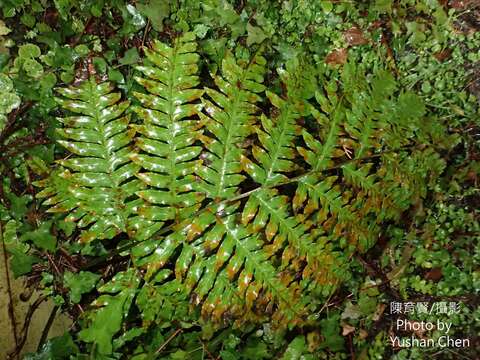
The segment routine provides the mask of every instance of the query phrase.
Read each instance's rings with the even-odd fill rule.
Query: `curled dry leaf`
[[[352,326],[348,324],[343,324],[342,327],[342,336],[346,336],[355,331],[355,327]]]
[[[342,49],[336,49],[329,53],[326,58],[325,62],[330,65],[342,65],[346,63],[348,55],[348,51],[347,47]]]
[[[362,30],[355,26],[345,31],[343,35],[346,42],[349,46],[354,46],[363,45],[368,43],[367,39],[364,36]]]

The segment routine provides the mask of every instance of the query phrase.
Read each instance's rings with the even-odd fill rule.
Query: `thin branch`
[[[181,328],[179,328],[155,351],[155,354],[157,354],[161,352],[168,344],[171,341],[180,333],[183,331]]]
[[[41,296],[32,304],[31,304],[26,314],[24,324],[22,328],[22,336],[19,342],[14,351],[9,354],[9,357],[18,357],[26,342],[28,336],[28,332],[32,318],[35,312],[41,304],[42,302],[46,300],[47,296]]]
[[[144,33],[142,39],[141,48],[143,49],[148,33],[150,29],[150,20],[148,17],[147,21],[146,28],[145,26]]]
[[[54,306],[51,311],[49,317],[45,326],[42,332],[37,348],[37,352],[39,352],[46,341],[50,330],[53,323],[56,317],[56,313],[57,313],[59,307],[58,306]]]

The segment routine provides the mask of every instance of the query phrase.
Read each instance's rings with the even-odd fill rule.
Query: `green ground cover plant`
[[[21,351],[28,330],[18,334],[7,358],[50,359],[476,359],[479,346],[480,235],[478,174],[480,169],[479,82],[480,9],[474,1],[413,0],[349,2],[327,1],[187,1],[69,1],[4,0],[0,5],[0,235],[10,271],[41,298],[55,302],[52,320],[58,311],[72,318],[70,332],[48,339],[50,320],[46,325],[36,352]],[[452,336],[469,339],[471,346],[459,348],[402,348],[391,344],[397,320],[406,317],[412,322],[450,322]],[[392,310],[392,303],[459,304],[448,312],[398,314]],[[438,328],[426,333],[412,332],[403,335],[437,339],[443,334]]]

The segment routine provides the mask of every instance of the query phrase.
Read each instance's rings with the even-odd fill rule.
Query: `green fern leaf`
[[[201,136],[199,121],[192,117],[202,109],[201,103],[197,102],[204,90],[194,88],[198,85],[197,64],[199,56],[195,53],[196,47],[193,33],[188,33],[175,40],[173,48],[159,42],[154,43],[152,50],[146,49],[145,52],[150,64],[137,67],[147,78],[136,77],[137,82],[145,88],[148,93],[134,93],[143,106],[134,109],[145,123],[135,127],[142,136],[136,138],[136,145],[143,152],[133,154],[132,160],[146,170],[136,175],[149,187],[136,193],[145,200],[147,204],[140,209],[141,215],[149,219],[162,222],[173,219],[182,220],[193,214],[198,208],[203,196],[199,193],[194,174],[200,162],[198,158],[202,148],[195,143]]]
[[[291,73],[282,70],[281,77],[287,90],[286,100],[273,93],[267,92],[266,94],[274,108],[270,112],[275,115],[270,119],[262,114],[261,119],[261,128],[257,128],[256,132],[261,146],[253,145],[252,149],[253,161],[242,155],[242,167],[252,178],[264,188],[251,194],[243,210],[241,222],[245,225],[251,222],[250,230],[253,234],[264,231],[267,242],[273,242],[265,247],[266,251],[271,254],[283,249],[286,241],[292,246],[299,255],[299,261],[303,260],[312,244],[312,240],[306,233],[309,227],[306,223],[302,225],[302,219],[289,214],[289,198],[285,196],[279,196],[278,191],[269,187],[288,180],[287,174],[291,173],[295,168],[296,151],[294,146],[296,139],[300,132],[300,127],[297,123],[301,115],[300,110],[304,105],[303,100],[297,93],[298,80],[296,76],[295,68],[290,68]],[[285,251],[291,251],[288,246]],[[289,264],[284,262],[284,268]]]
[[[112,91],[112,86],[107,83],[98,84],[92,78],[75,87],[57,89],[63,97],[56,99],[62,108],[76,115],[58,119],[64,126],[57,130],[63,140],[57,141],[73,155],[58,161],[61,167],[46,180],[36,184],[45,188],[37,196],[47,198],[45,204],[51,206],[49,211],[68,213],[66,220],[75,222],[82,230],[81,241],[86,242],[96,239],[109,239],[121,232],[126,232],[141,228],[138,221],[130,223],[129,219],[138,205],[138,201],[125,201],[140,189],[141,183],[133,178],[140,168],[129,160],[134,133],[129,127],[129,116],[124,114],[129,105],[128,101],[120,101],[121,95]]]
[[[250,224],[248,228],[252,234],[263,232],[265,236],[266,240],[264,251],[271,256],[279,252],[283,252],[281,269],[284,269],[292,265],[291,258],[288,254],[293,251],[297,257],[296,262],[302,262],[315,245],[308,231],[311,226],[308,222],[302,222],[301,217],[289,215],[289,197],[278,195],[277,191],[272,189],[260,191],[251,195],[246,203],[242,213],[242,221],[245,225]]]
[[[289,233],[289,237],[302,236],[305,230],[297,219],[282,219],[285,215],[279,208],[274,218],[281,223],[281,234],[275,244],[268,249],[258,234],[237,221],[239,202],[228,206],[224,204],[210,205],[194,218],[175,226],[172,233],[161,240],[144,242],[133,251],[135,265],[147,268],[146,279],[152,278],[158,269],[164,266],[177,249],[181,248],[175,267],[176,281],[181,281],[197,305],[202,304],[202,314],[218,321],[228,314],[244,321],[260,316],[252,310],[262,303],[272,309],[278,318],[286,317],[299,320],[303,307],[295,302],[296,283],[283,282],[270,258],[282,245],[285,239],[283,232]],[[206,93],[211,100],[204,99],[205,110],[210,116],[201,115],[209,133],[203,139],[209,152],[204,156],[204,167],[200,168],[198,173],[205,180],[201,185],[209,198],[215,199],[228,198],[236,193],[239,183],[243,180],[241,160],[246,158],[242,155],[241,143],[247,136],[253,134],[257,109],[254,103],[260,99],[256,93],[263,91],[262,78],[264,59],[257,57],[244,69],[230,56],[224,61],[222,75],[214,78],[221,91],[207,89]],[[293,148],[287,146],[296,132],[295,116],[282,117],[282,129],[276,127],[263,116],[265,130],[274,132],[283,140],[279,147],[273,143],[268,144],[268,135],[258,130],[266,149],[275,148],[276,157],[267,180],[270,182],[276,178],[282,178],[281,173],[293,168],[291,161],[294,152]],[[279,107],[282,100],[270,94]],[[264,204],[269,193],[259,197]],[[277,206],[286,199],[279,196]],[[294,107],[289,110],[296,114]],[[294,231],[288,228],[293,225]]]
[[[256,119],[255,114],[259,111],[255,104],[262,99],[258,94],[265,89],[262,84],[266,60],[257,54],[248,65],[242,67],[236,63],[234,57],[230,54],[222,61],[222,76],[214,76],[215,83],[220,90],[205,89],[209,99],[203,99],[205,109],[208,116],[202,114],[202,118],[206,123],[206,127],[213,136],[205,140],[208,150],[204,157],[204,166],[200,169],[199,174],[205,182],[202,187],[209,198],[216,199],[225,199],[233,196],[237,193],[238,187],[245,177],[241,173],[242,142],[253,132]]]

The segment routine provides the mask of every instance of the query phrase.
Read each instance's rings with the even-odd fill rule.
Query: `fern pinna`
[[[130,161],[134,133],[129,127],[130,115],[125,114],[130,102],[125,100],[121,101],[121,93],[112,92],[113,88],[109,83],[97,84],[92,77],[77,87],[63,88],[57,89],[61,96],[55,100],[72,115],[58,119],[64,126],[56,130],[63,139],[57,141],[73,155],[57,161],[62,166],[50,177],[37,183],[45,188],[37,197],[48,197],[44,204],[53,205],[48,211],[68,213],[66,220],[76,222],[81,230],[80,241],[89,242],[95,239],[109,239],[122,232],[127,232],[132,236],[144,227],[143,220],[134,214],[139,202],[131,197],[142,188],[142,183],[134,177],[140,168]]]
[[[149,188],[136,193],[148,203],[141,210],[142,215],[155,221],[180,220],[192,215],[198,208],[203,196],[197,189],[193,173],[199,163],[198,156],[203,149],[195,143],[201,134],[198,122],[192,119],[193,115],[198,114],[202,106],[198,100],[204,91],[196,87],[200,83],[197,74],[199,56],[195,52],[196,46],[192,33],[176,39],[175,46],[171,47],[159,42],[155,42],[152,49],[145,51],[149,64],[137,68],[148,78],[136,77],[137,82],[146,88],[147,93],[134,93],[143,106],[134,108],[143,121],[136,129],[143,136],[136,137],[136,144],[141,153],[133,153],[131,159],[145,170],[137,175]]]
[[[227,53],[218,72],[211,75],[214,86],[202,88],[198,72],[200,61],[193,33],[186,33],[168,45],[157,41],[145,51],[146,59],[138,69],[137,83],[145,90],[133,93],[139,105],[131,107],[138,117],[129,125],[129,116],[121,114],[130,106],[106,84],[90,79],[78,87],[58,90],[68,100],[59,100],[65,110],[81,114],[60,119],[64,127],[58,130],[66,140],[59,141],[73,156],[59,161],[60,169],[40,183],[51,211],[68,213],[66,219],[76,221],[81,229],[80,238],[83,242],[106,240],[121,232],[129,237],[131,262],[121,279],[97,290],[110,293],[108,301],[98,301],[86,317],[86,329],[80,334],[85,342],[101,341],[100,352],[111,353],[119,343],[112,340],[132,307],[143,313],[142,324],[130,324],[130,331],[138,336],[148,333],[154,324],[195,317],[198,309],[200,324],[225,325],[270,322],[276,327],[313,325],[327,298],[348,276],[349,259],[373,245],[380,235],[382,223],[395,221],[426,192],[429,177],[442,171],[443,164],[432,146],[441,132],[435,122],[425,119],[421,99],[410,93],[397,94],[395,79],[386,71],[365,75],[357,65],[346,64],[341,73],[341,82],[323,80],[321,71],[303,61],[289,61],[285,69],[278,69],[279,81],[268,90],[265,83],[267,61],[258,53],[246,60]],[[107,313],[118,315],[114,327],[98,321]],[[92,329],[104,335],[94,340]],[[412,176],[412,167],[423,169]]]

